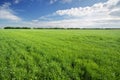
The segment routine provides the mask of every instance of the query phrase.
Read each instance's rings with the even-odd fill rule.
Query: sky
[[[45,27],[43,28],[50,27],[71,28],[120,28],[120,0],[0,0],[0,27],[10,26],[21,27]]]

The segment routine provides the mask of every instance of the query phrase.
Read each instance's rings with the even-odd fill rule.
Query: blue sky
[[[0,3],[0,27],[9,26],[19,26],[38,27],[73,27],[71,28],[77,27],[81,28],[88,27],[120,27],[120,0],[1,0]]]

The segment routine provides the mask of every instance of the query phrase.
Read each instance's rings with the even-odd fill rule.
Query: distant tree
[[[11,27],[7,26],[9,27],[4,27],[4,29],[32,29],[29,27]]]

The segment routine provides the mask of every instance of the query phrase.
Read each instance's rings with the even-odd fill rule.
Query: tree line
[[[78,29],[83,30],[116,30],[120,29],[120,28],[64,28],[54,27],[52,28],[48,27],[50,28],[37,27],[31,27],[33,28],[29,27],[4,27],[4,29],[64,29],[71,30],[69,29],[80,30]]]

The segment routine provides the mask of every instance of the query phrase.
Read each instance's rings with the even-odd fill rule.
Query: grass
[[[0,30],[0,80],[120,80],[120,30]]]

